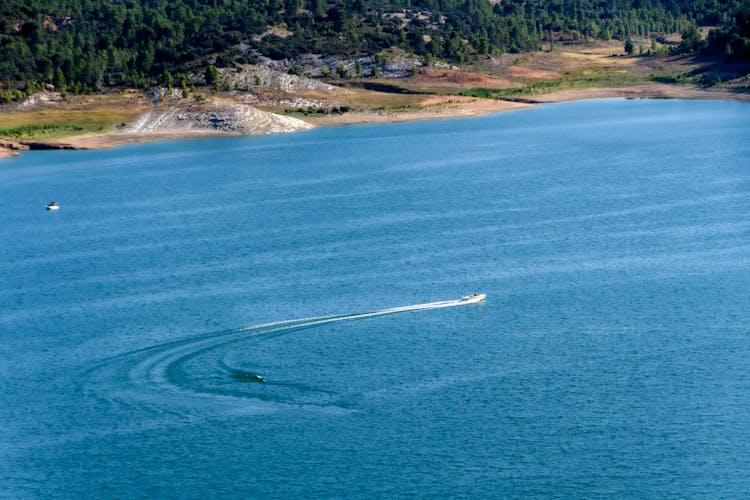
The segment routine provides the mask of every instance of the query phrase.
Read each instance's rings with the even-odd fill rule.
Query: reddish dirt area
[[[432,67],[422,67],[416,75],[410,78],[409,82],[414,85],[427,88],[432,87],[455,88],[481,87],[494,88],[508,88],[521,86],[519,84],[504,78],[497,77],[471,72],[444,68]]]

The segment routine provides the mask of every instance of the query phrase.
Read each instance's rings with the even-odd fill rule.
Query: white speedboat
[[[45,208],[48,210],[52,211],[57,210],[59,209],[59,205],[54,201],[51,202],[45,205]]]
[[[486,297],[486,294],[479,294],[475,293],[473,294],[467,295],[462,297],[459,301],[459,302],[466,303],[476,303],[484,301]]]

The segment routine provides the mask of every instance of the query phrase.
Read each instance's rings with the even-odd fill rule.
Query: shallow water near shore
[[[574,496],[748,496],[750,488],[750,105],[731,101],[603,100],[559,104],[472,119],[321,129],[287,135],[140,144],[103,151],[35,152],[0,163],[0,376],[0,491],[10,497],[183,497]],[[473,292],[489,294],[485,304],[418,308]],[[43,209],[53,199],[61,205],[55,214]]]

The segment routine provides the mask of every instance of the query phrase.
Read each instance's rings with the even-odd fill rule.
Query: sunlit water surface
[[[735,102],[639,101],[609,100],[554,105],[475,119],[322,129],[282,136],[154,143],[90,152],[38,152],[0,162],[0,493],[12,497],[191,497],[568,496],[589,495],[744,497],[750,488],[750,106]],[[365,314],[383,309],[453,299],[474,291],[488,293],[486,304]],[[43,205],[54,198],[62,209],[46,213]]]

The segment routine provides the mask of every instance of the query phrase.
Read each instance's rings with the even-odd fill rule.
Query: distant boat
[[[473,294],[467,295],[462,297],[459,301],[459,302],[466,303],[476,303],[484,301],[486,297],[486,294],[479,294],[475,293]]]
[[[47,210],[54,211],[59,209],[59,205],[54,201],[51,202],[45,205],[45,207]]]

